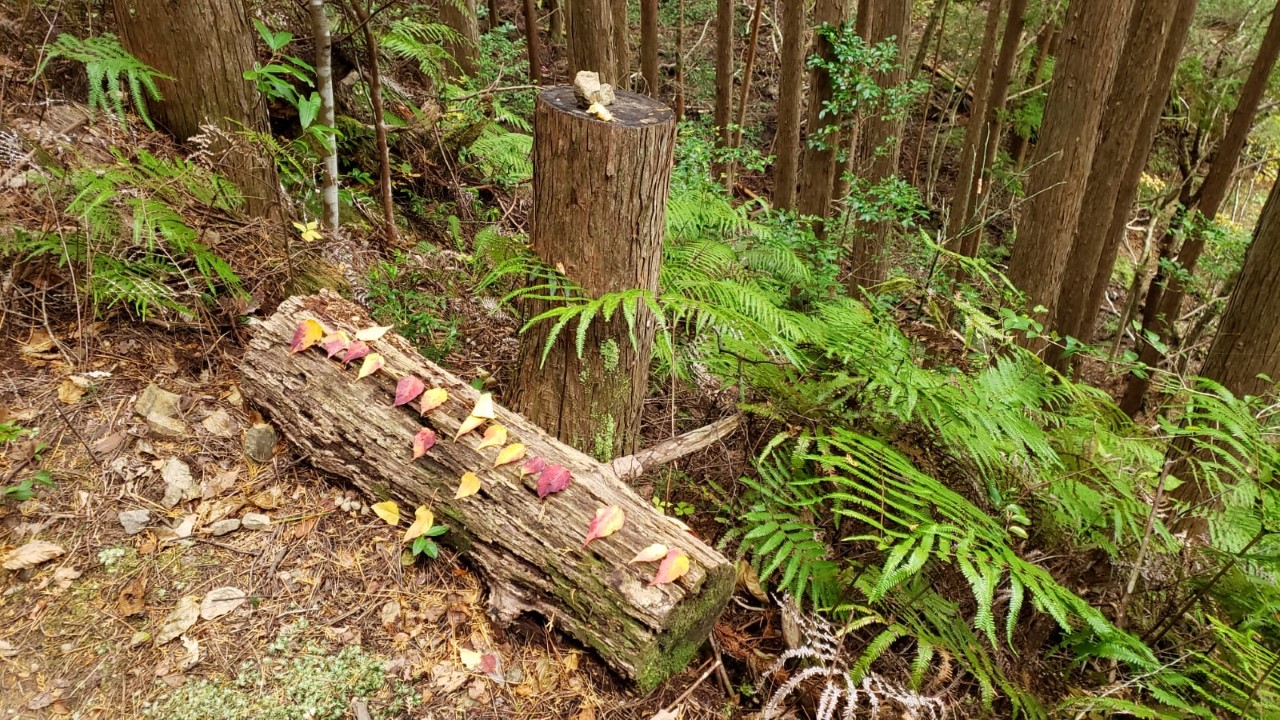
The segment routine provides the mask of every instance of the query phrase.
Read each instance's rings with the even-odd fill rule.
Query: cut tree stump
[[[570,86],[542,90],[536,99],[534,125],[533,217],[530,237],[532,249],[547,267],[558,268],[590,298],[636,289],[657,293],[676,128],[672,111],[658,100],[618,90],[608,109],[614,120],[606,122],[587,114]],[[576,321],[565,327],[542,359],[553,321],[540,322],[522,333],[513,407],[564,441],[604,461],[637,451],[643,403],[649,388],[649,366],[657,325],[648,305],[640,302],[629,325],[623,309],[615,310],[611,319],[595,316],[580,344]],[[523,309],[530,319],[552,307],[545,299],[533,299]]]
[[[609,666],[648,690],[685,666],[704,643],[736,582],[733,564],[674,520],[658,513],[619,478],[716,442],[737,427],[733,417],[605,465],[553,438],[520,415],[498,406],[493,421],[508,428],[508,443],[524,443],[528,455],[569,468],[573,481],[567,489],[538,500],[535,474],[521,476],[519,462],[495,468],[496,447],[477,450],[484,428],[451,440],[480,397],[467,383],[423,358],[403,337],[390,333],[369,344],[385,358],[385,369],[356,382],[357,362],[345,367],[316,347],[290,355],[289,344],[298,322],[314,318],[328,331],[344,330],[350,335],[373,324],[364,310],[330,292],[289,299],[255,331],[243,362],[243,391],[313,466],[346,479],[379,500],[393,499],[410,508],[426,504],[450,530],[444,539],[466,553],[487,582],[491,615],[505,625],[525,613],[536,613],[598,653]],[[628,563],[639,551],[657,542],[684,551],[692,561],[689,572],[672,584],[650,585],[658,563]],[[450,397],[444,405],[420,417],[416,401],[392,408],[396,384],[403,375],[416,375],[428,388],[445,387]],[[598,508],[617,505],[625,513],[625,524],[616,533],[582,547],[587,528]],[[436,431],[438,442],[419,461],[412,460],[412,438],[424,425]],[[481,489],[475,496],[453,499],[462,474],[470,470],[481,477]]]

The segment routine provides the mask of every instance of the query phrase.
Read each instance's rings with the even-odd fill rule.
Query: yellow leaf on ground
[[[487,428],[484,434],[482,442],[477,446],[477,450],[483,449],[489,447],[499,447],[505,444],[507,440],[507,429],[503,426],[498,424],[494,424]]]
[[[476,494],[480,488],[480,480],[475,473],[469,471],[464,473],[461,479],[455,495],[455,499],[462,499]]]
[[[366,377],[380,370],[384,365],[384,358],[378,353],[371,353],[364,358],[357,376],[357,381]]]
[[[404,535],[403,542],[407,543],[425,534],[434,524],[434,516],[431,510],[424,506],[419,506],[415,511],[415,519]]]
[[[668,553],[668,547],[660,543],[655,543],[637,553],[637,555],[630,560],[629,563],[654,562],[663,559]]]
[[[435,409],[448,400],[448,393],[446,389],[442,388],[433,388],[423,393],[420,408],[420,412],[423,414]]]
[[[483,655],[476,651],[466,648],[459,648],[459,654],[460,660],[464,667],[470,670],[474,670],[480,665]]]
[[[372,505],[371,508],[378,517],[382,519],[389,525],[394,526],[398,524],[400,517],[400,513],[398,505],[395,501],[389,500]]]
[[[522,459],[525,455],[526,450],[524,445],[519,443],[514,443],[502,449],[496,459],[494,465],[496,467]]]
[[[308,318],[300,322],[296,328],[290,344],[290,354],[300,352],[316,344],[326,334],[324,328],[316,320]]]
[[[666,584],[670,583],[686,574],[690,568],[690,559],[684,552],[678,549],[672,549],[662,561],[655,576],[649,584],[653,585]]]
[[[622,527],[625,521],[624,513],[618,505],[599,507],[589,525],[588,532],[583,544],[584,547],[593,540],[603,538],[613,534]]]

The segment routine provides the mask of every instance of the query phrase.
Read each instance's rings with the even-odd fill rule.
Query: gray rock
[[[252,530],[265,530],[270,528],[271,522],[270,517],[264,514],[251,512],[244,515],[241,519],[241,524],[245,529]]]
[[[163,416],[154,413],[147,416],[146,421],[149,429],[155,434],[170,437],[183,437],[188,433],[188,429],[185,423],[179,418]]]
[[[202,497],[202,490],[200,485],[193,480],[189,466],[184,462],[175,457],[170,457],[161,468],[160,472],[166,486],[162,504],[166,507],[171,508],[182,502]]]
[[[210,524],[207,528],[211,535],[216,536],[220,536],[225,535],[240,529],[242,523],[240,519],[232,518],[226,519]]]
[[[134,410],[137,415],[147,418],[154,416],[171,418],[181,415],[181,396],[163,389],[152,382],[143,392],[135,403]]]
[[[605,106],[613,104],[616,99],[614,89],[610,84],[600,82],[598,73],[584,70],[577,73],[573,83],[575,95],[580,106],[585,109],[596,103]]]
[[[277,441],[277,435],[274,429],[267,423],[257,423],[246,431],[244,439],[244,454],[253,461],[262,464],[270,462],[274,453],[274,447]]]
[[[151,523],[151,514],[149,510],[145,509],[139,509],[137,510],[123,511],[118,513],[118,519],[127,535],[134,535],[143,531]]]
[[[202,427],[212,435],[220,437],[233,437],[238,433],[239,427],[235,420],[225,410],[219,409],[212,413],[201,422]]]

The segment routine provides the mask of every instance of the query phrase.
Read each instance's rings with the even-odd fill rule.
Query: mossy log
[[[497,406],[494,421],[508,428],[508,443],[524,443],[528,454],[571,470],[572,485],[539,501],[535,475],[520,475],[520,463],[494,468],[498,448],[479,449],[481,430],[451,440],[477,401],[478,393],[465,382],[422,357],[407,341],[392,332],[370,344],[386,361],[384,370],[357,382],[355,364],[347,368],[317,348],[290,355],[289,342],[298,322],[311,317],[328,330],[354,331],[372,324],[363,309],[326,291],[318,295],[290,298],[255,331],[243,363],[243,391],[309,463],[322,470],[347,479],[378,500],[393,499],[410,508],[426,504],[451,531],[444,538],[465,552],[487,583],[490,613],[503,624],[527,613],[538,614],[593,650],[611,667],[647,690],[684,667],[703,644],[732,591],[735,575],[730,561],[690,533],[681,523],[658,513],[619,478],[715,441],[737,426],[730,418],[622,462],[605,465],[562,443],[514,412]],[[689,572],[672,584],[650,585],[657,563],[628,563],[639,551],[657,542],[686,551],[692,563]],[[410,374],[449,392],[448,402],[422,417],[413,405],[391,407],[397,379]],[[617,505],[625,512],[625,524],[615,534],[582,546],[589,524],[598,508]],[[412,460],[412,438],[424,425],[436,431],[439,441],[422,459]],[[478,495],[453,499],[462,474],[473,471],[482,479]]]

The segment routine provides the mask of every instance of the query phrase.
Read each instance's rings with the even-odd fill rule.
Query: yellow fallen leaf
[[[455,435],[454,440],[456,441],[463,435],[467,434],[486,422],[485,418],[478,417],[472,414],[463,422]]]
[[[355,336],[357,340],[368,342],[377,340],[384,336],[394,326],[375,326],[359,330]]]
[[[371,505],[371,508],[378,517],[382,519],[389,525],[394,526],[398,524],[400,517],[400,513],[398,505],[395,501],[385,501]]]
[[[448,393],[446,389],[442,388],[433,388],[423,393],[421,400],[420,413],[424,414],[435,409],[448,400]]]
[[[480,480],[475,473],[469,471],[464,473],[461,479],[455,495],[455,499],[462,499],[476,494],[480,488]]]
[[[484,393],[479,396],[471,413],[472,416],[488,419],[493,419],[495,415],[492,393]]]
[[[619,506],[614,505],[599,508],[590,522],[587,535],[583,544],[583,548],[593,540],[603,538],[613,534],[622,527],[625,521],[625,514]]]
[[[75,381],[74,376],[65,379],[59,386],[57,392],[58,400],[65,404],[72,405],[77,404],[84,394],[88,383],[83,385]]]
[[[464,667],[469,670],[473,670],[479,667],[483,657],[481,653],[467,648],[459,648],[459,658]]]
[[[503,426],[498,424],[494,424],[485,430],[482,442],[477,446],[477,450],[483,449],[489,447],[499,447],[505,444],[507,439],[507,429]]]
[[[384,358],[378,353],[371,353],[364,358],[356,379],[357,381],[366,377],[376,372],[384,366]]]
[[[424,506],[419,506],[415,511],[415,519],[404,535],[403,542],[407,543],[425,534],[434,524],[434,516],[431,510]]]
[[[496,467],[522,459],[525,455],[526,450],[524,445],[519,443],[514,443],[502,449],[496,459],[494,465]]]
[[[661,543],[655,543],[637,553],[637,555],[630,560],[629,563],[654,562],[663,559],[668,553],[668,547]]]
[[[326,335],[325,329],[316,320],[308,318],[303,320],[297,325],[290,344],[290,354],[300,352],[316,344]]]
[[[690,568],[689,556],[679,549],[672,549],[663,560],[655,576],[648,585],[668,584],[686,574]]]

